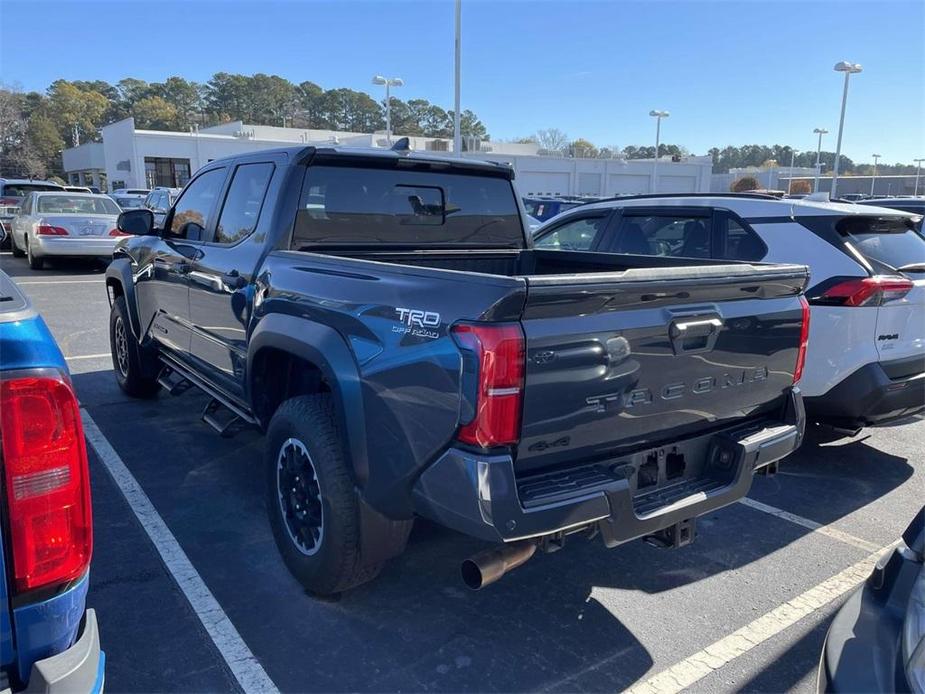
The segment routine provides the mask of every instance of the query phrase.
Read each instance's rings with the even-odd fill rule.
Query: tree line
[[[163,82],[151,82],[129,77],[112,84],[104,81],[56,80],[44,92],[25,93],[0,85],[0,170],[5,175],[31,175],[39,177],[62,174],[60,150],[85,142],[100,140],[99,129],[106,124],[132,116],[138,129],[189,131],[192,126],[204,127],[235,120],[253,124],[312,129],[328,129],[369,133],[385,128],[385,100],[378,101],[365,92],[344,88],[325,89],[308,80],[297,84],[278,76],[259,73],[251,76],[218,72],[206,83],[197,83],[174,75]],[[400,134],[447,138],[453,137],[454,113],[424,99],[403,100],[390,97],[392,131]],[[488,129],[471,109],[460,113],[461,131],[464,137],[488,139]]]

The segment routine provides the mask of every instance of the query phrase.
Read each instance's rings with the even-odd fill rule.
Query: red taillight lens
[[[129,236],[130,234],[123,232],[116,228],[113,229],[107,234],[111,237],[120,237]]]
[[[0,198],[0,205],[5,206],[19,206],[20,202],[20,198],[12,198],[7,197],[3,198]]]
[[[460,441],[485,448],[494,446],[514,444],[519,440],[525,363],[524,334],[518,324],[459,324],[453,327],[452,332],[460,347],[474,354],[477,361],[477,389],[474,418],[460,428],[458,437]]]
[[[0,381],[0,432],[2,436],[3,469],[9,512],[9,533],[12,549],[13,576],[16,589],[20,592],[72,580],[83,574],[89,564],[92,548],[92,522],[87,457],[78,404],[69,383],[60,378],[32,376]]]
[[[804,369],[809,338],[810,318],[810,307],[805,297],[801,295],[800,300],[802,312],[801,319],[801,326],[800,341],[793,378],[794,385],[801,380]]]
[[[879,306],[889,301],[900,299],[914,288],[914,283],[908,278],[888,276],[876,276],[864,278],[854,278],[841,281],[826,290],[813,302],[822,305],[833,305],[851,307]]]
[[[59,236],[69,235],[66,229],[60,227],[47,225],[39,225],[36,232],[38,235]]]

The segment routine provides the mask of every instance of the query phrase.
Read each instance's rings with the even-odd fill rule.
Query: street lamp
[[[788,194],[793,192],[792,188],[794,171],[795,155],[799,150],[792,148],[791,153],[791,157],[789,177],[788,186]]]
[[[873,197],[874,195],[875,184],[877,175],[877,168],[878,162],[882,155],[876,154],[872,154],[874,161],[874,169],[872,177],[871,185],[871,189],[870,196]]]
[[[914,192],[914,196],[917,196],[918,192],[919,177],[921,168],[921,164],[925,159],[921,158],[912,160],[917,164]]]
[[[862,72],[862,65],[845,61],[841,61],[835,65],[833,69],[838,72],[843,72],[845,76],[838,133],[837,138],[837,142],[830,198],[837,198],[837,183],[839,168],[839,164],[847,97],[849,80],[851,74]]]
[[[660,123],[662,118],[667,118],[671,114],[667,111],[659,110],[651,110],[649,115],[657,119],[656,141],[655,148],[655,158],[653,166],[653,193],[657,192],[657,168],[659,156],[660,132]]]
[[[814,187],[813,191],[814,193],[818,192],[819,179],[821,174],[821,165],[820,161],[822,136],[830,131],[823,128],[815,128],[813,132],[818,135],[817,154],[815,167],[816,171],[814,181]]]
[[[391,144],[390,100],[390,87],[400,87],[404,85],[403,80],[397,77],[393,78],[386,78],[380,75],[378,75],[372,78],[372,84],[376,85],[385,86],[386,96],[386,127],[387,141]]]

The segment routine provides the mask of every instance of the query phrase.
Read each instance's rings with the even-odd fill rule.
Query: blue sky
[[[925,10],[924,0],[851,2],[844,0],[770,2],[765,0],[605,2],[463,0],[463,107],[476,111],[495,138],[514,138],[553,126],[601,145],[651,144],[655,122],[646,114],[654,107],[672,112],[663,126],[663,142],[683,144],[699,155],[712,146],[780,143],[806,150],[815,148],[814,126],[831,130],[823,147],[834,151],[843,78],[831,69],[842,58],[863,64],[864,72],[851,78],[843,153],[861,163],[877,151],[888,164],[925,156]],[[63,2],[0,0],[0,81],[42,91],[55,78],[117,81],[126,75],[157,82],[175,74],[203,82],[217,71],[278,74],[296,82],[309,79],[326,88],[346,86],[381,96],[368,82],[374,73],[403,77],[407,85],[395,93],[403,99],[422,97],[450,108],[453,102],[453,3],[445,0],[426,2],[319,2],[169,1]]]

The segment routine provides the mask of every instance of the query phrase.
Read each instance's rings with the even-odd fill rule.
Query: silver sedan
[[[112,199],[104,195],[62,192],[33,192],[26,197],[11,225],[11,236],[13,255],[21,257],[26,254],[32,269],[41,269],[47,257],[111,257],[113,250],[119,239],[126,235],[116,229],[116,222],[121,210]]]

